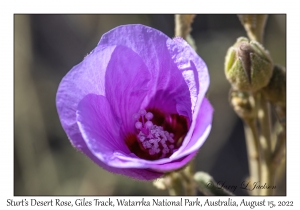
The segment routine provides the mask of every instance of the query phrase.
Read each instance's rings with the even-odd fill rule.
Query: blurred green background
[[[55,106],[55,98],[58,85],[65,74],[96,46],[102,34],[119,25],[126,24],[138,23],[150,26],[163,32],[170,37],[174,37],[174,15],[136,15],[14,15],[14,162],[14,195],[168,195],[167,191],[161,191],[156,189],[151,182],[144,182],[106,172],[72,147],[60,123]],[[228,97],[230,86],[225,78],[223,65],[227,49],[241,36],[247,36],[236,15],[197,15],[192,25],[193,30],[191,34],[196,42],[198,54],[203,58],[209,68],[211,83],[207,96],[215,109],[213,124],[210,136],[198,153],[196,159],[196,169],[210,173],[216,181],[224,182],[228,185],[239,185],[248,177],[248,167],[243,126],[241,121],[236,115],[229,104]],[[264,40],[264,45],[269,51],[275,63],[286,66],[286,15],[269,15]],[[284,172],[278,178],[276,195],[286,195],[286,177]],[[248,195],[245,191],[237,189],[234,193],[238,195]]]

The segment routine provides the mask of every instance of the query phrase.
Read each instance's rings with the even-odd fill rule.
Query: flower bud
[[[279,106],[284,107],[286,106],[286,73],[285,68],[275,65],[274,64],[273,74],[267,86],[262,89],[263,92],[268,100],[274,104]]]
[[[237,41],[233,46],[228,49],[227,54],[225,58],[225,73],[227,78],[235,90],[248,91],[254,92],[258,90],[267,85],[272,75],[273,68],[273,64],[269,54],[263,47],[262,45],[255,41],[250,41],[246,38],[240,37]]]

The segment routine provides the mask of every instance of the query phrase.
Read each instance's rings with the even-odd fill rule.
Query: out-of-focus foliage
[[[152,182],[143,182],[118,175],[114,175],[104,171],[82,154],[73,149],[62,128],[57,115],[55,104],[55,96],[59,82],[66,73],[89,53],[98,42],[103,33],[119,25],[134,23],[139,23],[159,29],[170,37],[174,37],[174,15],[15,15],[15,29],[14,80],[15,92],[14,147],[14,195],[167,195],[167,191],[161,191],[152,186]],[[223,71],[224,65],[224,57],[229,46],[234,43],[237,37],[247,35],[236,15],[197,15],[193,21],[191,34],[197,46],[197,51],[207,64],[210,72],[211,84],[207,95],[215,109],[213,125],[210,136],[199,152],[196,159],[196,171],[205,171],[214,177],[214,181],[231,185],[239,186],[234,193],[240,195],[247,195],[245,191],[238,188],[247,177],[248,171],[243,125],[230,106],[228,99],[228,94],[230,86],[226,79]],[[286,15],[270,15],[266,24],[266,31],[264,39],[264,45],[271,55],[274,62],[282,66],[286,66]],[[286,195],[285,174],[278,177],[281,181],[277,188],[276,195]]]

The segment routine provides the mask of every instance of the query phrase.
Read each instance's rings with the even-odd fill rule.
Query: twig
[[[256,124],[254,119],[250,119],[248,120],[244,120],[244,125],[246,141],[247,150],[249,167],[250,177],[250,181],[253,182],[251,183],[260,181],[260,175],[261,173],[259,157],[259,145],[258,132]],[[252,195],[258,195],[259,191],[258,189],[251,191]]]
[[[272,148],[271,144],[270,113],[269,105],[263,94],[259,93],[257,93],[256,98],[258,102],[259,106],[258,113],[258,119],[260,126],[261,129],[259,142],[260,144],[261,156],[260,160],[261,168],[261,182],[264,186],[264,184],[273,186],[275,180],[274,167],[272,163],[271,162],[272,153],[271,148]],[[260,194],[263,195],[273,195],[273,191],[271,187],[270,189],[262,189]]]

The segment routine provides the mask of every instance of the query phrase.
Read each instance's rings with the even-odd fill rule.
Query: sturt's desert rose
[[[208,70],[204,62],[188,44],[181,38],[171,39],[161,32],[152,28],[138,24],[120,26],[115,28],[103,35],[96,48],[80,63],[72,68],[62,80],[59,86],[56,98],[56,104],[61,123],[73,146],[82,152],[99,165],[110,172],[117,173],[143,180],[151,180],[159,177],[165,172],[179,169],[188,163],[195,155],[208,136],[211,128],[213,110],[205,95],[209,85],[209,77]]]

